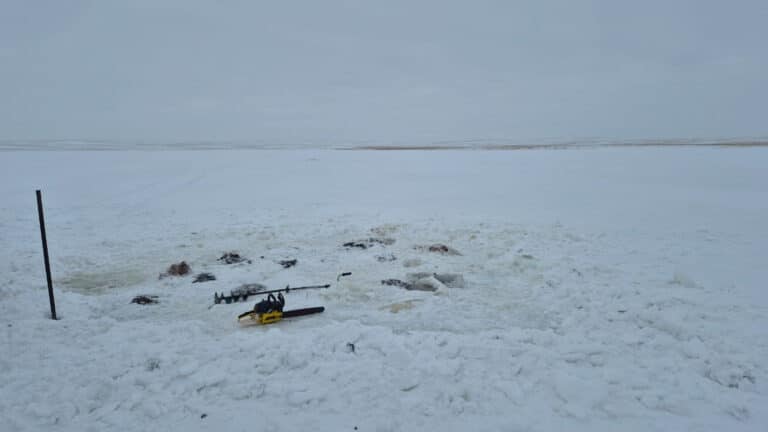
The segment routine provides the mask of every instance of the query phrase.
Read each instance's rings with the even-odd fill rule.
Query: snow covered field
[[[764,431],[768,426],[768,265],[768,148],[691,148],[671,147],[509,151],[394,151],[274,150],[0,152],[0,423],[4,431],[47,430],[243,430],[413,431],[437,430],[637,430],[699,430]],[[263,327],[241,327],[234,318],[255,302],[211,306],[213,294],[255,281],[273,288],[332,282],[331,289],[287,294],[287,309],[324,305],[325,313]],[[379,282],[414,272],[462,272],[467,286],[428,292],[408,291]],[[49,319],[34,192],[43,189],[59,321]],[[213,272],[218,280],[192,285],[190,277],[158,279],[158,274],[177,261],[188,260],[194,272]],[[347,250],[342,243],[373,237],[395,239],[394,244]],[[252,264],[226,266],[216,261],[223,252],[235,250],[253,260]],[[444,243],[462,255],[440,255],[417,246]],[[138,294],[158,295],[160,304],[142,306],[129,303]],[[284,270],[276,261],[297,258],[297,266]],[[353,274],[336,282],[336,275],[347,270]]]

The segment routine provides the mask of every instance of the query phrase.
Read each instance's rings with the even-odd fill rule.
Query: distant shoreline
[[[492,144],[482,145],[462,145],[448,146],[444,145],[394,146],[367,146],[334,148],[335,150],[356,151],[411,151],[415,150],[426,151],[457,150],[513,151],[522,150],[556,150],[598,148],[654,147],[739,147],[743,148],[750,147],[768,147],[768,141],[734,141],[732,142],[699,142],[679,143],[649,142],[627,143],[601,143],[579,144],[574,143],[558,144],[522,144],[496,145]]]
[[[565,150],[607,148],[674,147],[702,147],[745,148],[768,147],[768,139],[724,140],[671,140],[621,141],[611,142],[607,140],[530,144],[502,144],[485,141],[460,141],[429,144],[399,145],[351,145],[347,146],[321,145],[278,145],[261,143],[215,142],[140,143],[97,141],[26,141],[0,140],[0,152],[17,151],[200,151],[223,150],[284,150],[289,151],[306,150],[361,151],[512,151],[535,150]]]

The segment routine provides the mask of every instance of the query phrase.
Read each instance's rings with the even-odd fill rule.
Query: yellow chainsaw
[[[285,318],[289,318],[324,312],[324,307],[316,307],[299,309],[284,311],[285,299],[280,292],[276,298],[273,294],[269,294],[267,298],[256,304],[252,310],[239,315],[237,320],[241,323],[255,323],[263,325],[275,323]]]

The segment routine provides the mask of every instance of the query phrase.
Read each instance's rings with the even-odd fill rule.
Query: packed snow
[[[705,430],[764,431],[768,426],[768,296],[765,283],[768,278],[768,148],[691,148],[672,147],[501,151],[413,151],[263,150],[0,152],[0,422],[4,431],[289,430],[380,431],[469,430],[592,431]],[[214,291],[227,293],[245,283],[262,283],[271,289],[331,283],[331,288],[288,293],[286,309],[325,306],[326,312],[263,326],[243,326],[235,320],[262,296],[240,303],[213,305]],[[42,188],[59,321],[50,320],[34,190]],[[464,287],[434,282],[437,291],[415,291],[380,283],[419,272],[461,274]],[[190,276],[158,278],[169,265],[185,260],[193,268]],[[226,266],[217,258],[233,250],[252,261]],[[136,295],[157,295],[158,304],[131,304]],[[212,272],[217,280],[192,284],[195,273]],[[456,254],[429,251],[436,243],[451,248]],[[296,258],[296,265],[285,269],[278,261]],[[344,243],[358,241],[371,247],[343,247]]]

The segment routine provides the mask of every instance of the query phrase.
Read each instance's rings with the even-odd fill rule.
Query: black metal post
[[[37,202],[38,211],[42,242],[46,274],[49,297],[51,312],[51,316],[53,320],[57,320],[56,314],[54,296],[53,292],[51,272],[50,267],[48,250],[43,210],[41,194],[41,190],[36,190]]]

